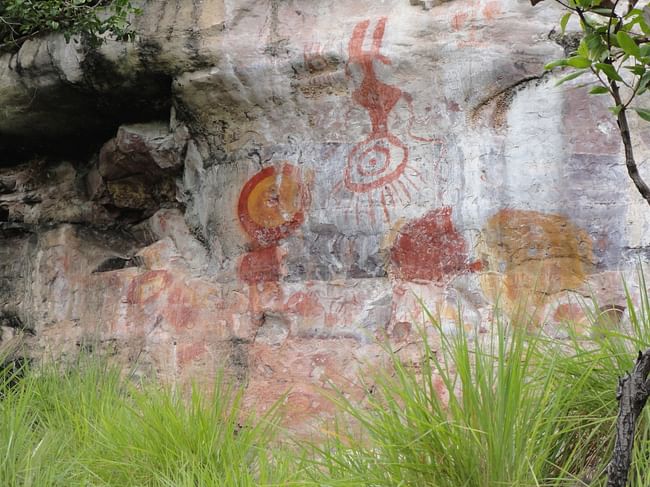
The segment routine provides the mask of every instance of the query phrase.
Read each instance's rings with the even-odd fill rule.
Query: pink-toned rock
[[[164,124],[138,124],[121,126],[115,138],[107,142],[101,149],[99,157],[99,171],[103,177],[110,180],[136,174],[156,174],[166,171],[173,171],[181,168],[188,135],[186,129],[182,130],[183,135],[170,131],[169,127]]]
[[[573,298],[599,301],[596,325],[625,327],[629,317],[618,271],[622,271],[637,306],[642,292],[634,265],[646,261],[650,244],[650,212],[629,183],[613,119],[602,103],[570,83],[558,87],[542,66],[565,52],[547,33],[560,16],[553,3],[532,9],[528,3],[505,0],[276,1],[144,2],[144,14],[136,19],[140,43],[107,42],[89,59],[85,50],[54,36],[31,39],[14,55],[0,55],[0,314],[1,340],[25,333],[29,356],[73,358],[80,349],[102,351],[136,374],[176,384],[183,391],[195,382],[208,387],[220,369],[245,389],[245,406],[263,411],[282,398],[290,428],[302,429],[335,411],[323,394],[332,384],[356,401],[370,393],[361,384],[388,365],[383,345],[392,347],[410,368],[422,371],[421,333],[437,351],[443,333],[466,332],[474,340],[489,332],[497,302],[508,319],[516,319],[518,301],[528,299],[536,306],[528,315],[553,336],[566,336],[567,322],[577,322],[585,333],[595,333]],[[638,161],[650,158],[647,128],[631,116]],[[445,395],[440,379],[433,379],[437,392]]]

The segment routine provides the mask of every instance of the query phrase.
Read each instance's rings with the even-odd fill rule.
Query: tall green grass
[[[244,417],[240,407],[241,393],[218,381],[212,394],[206,396],[196,389],[185,400],[167,389],[151,385],[136,387],[123,378],[117,370],[97,360],[83,360],[78,365],[61,370],[52,366],[27,372],[18,385],[11,385],[8,379],[0,387],[0,486],[189,486],[221,486],[288,485],[295,472],[289,472],[289,464],[280,453],[270,455],[270,449],[278,416],[275,410],[256,421]]]
[[[364,409],[338,396],[339,406],[360,425],[365,436],[347,435],[339,428],[324,447],[317,448],[318,464],[313,480],[318,485],[409,486],[413,485],[449,487],[469,486],[486,487],[501,485],[562,485],[561,478],[575,480],[577,454],[574,442],[576,419],[566,414],[575,398],[573,384],[556,373],[557,362],[554,358],[540,356],[544,344],[538,336],[532,336],[523,328],[508,328],[499,321],[496,333],[488,339],[470,344],[467,334],[460,328],[457,334],[450,337],[443,336],[439,354],[430,348],[427,338],[423,339],[424,354],[418,371],[393,356],[394,375],[381,374],[376,379],[376,393]],[[442,379],[442,394],[433,379],[436,375]]]
[[[572,333],[568,341],[556,341],[532,330],[543,327],[509,322],[497,313],[492,324],[494,333],[482,338],[470,337],[460,325],[456,334],[445,336],[435,316],[429,315],[428,327],[433,327],[440,337],[440,346],[434,351],[423,329],[421,361],[417,368],[393,355],[391,373],[380,372],[368,386],[376,391],[363,407],[348,400],[341,393],[334,398],[347,419],[338,422],[326,443],[312,448],[311,483],[326,486],[429,486],[452,487],[533,486],[573,486],[604,485],[615,432],[614,428],[618,405],[615,395],[618,378],[631,369],[638,350],[650,347],[650,305],[644,279],[640,273],[641,300],[637,306],[627,293],[629,328],[604,328],[599,320],[598,303],[591,303],[593,311],[589,313],[595,332],[591,338]],[[650,486],[650,411],[649,407],[640,422],[630,485],[641,487]],[[350,434],[343,424],[357,424],[361,434]]]
[[[615,396],[618,377],[632,368],[637,351],[650,346],[650,301],[642,273],[639,277],[641,295],[637,303],[627,294],[628,319],[623,327],[604,327],[599,319],[598,303],[591,303],[592,337],[571,333],[568,340],[553,340],[536,331],[544,327],[514,323],[495,312],[492,333],[471,337],[461,325],[454,334],[444,334],[437,319],[431,315],[421,334],[420,360],[414,362],[402,360],[387,347],[391,366],[365,379],[369,395],[363,403],[352,402],[342,393],[331,396],[340,409],[336,423],[320,426],[326,435],[318,441],[295,440],[293,449],[277,441],[280,406],[258,419],[244,415],[241,406],[241,391],[219,380],[208,394],[194,388],[187,398],[154,384],[135,384],[100,360],[84,358],[72,366],[27,368],[19,381],[11,370],[0,373],[0,486],[180,486],[419,486],[454,487],[531,486],[605,486],[605,469],[611,453],[618,404]],[[650,406],[640,419],[630,486],[650,486]],[[439,336],[435,347],[428,337]]]

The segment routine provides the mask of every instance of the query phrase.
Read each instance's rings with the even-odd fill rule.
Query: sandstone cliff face
[[[287,391],[289,421],[297,426],[331,408],[320,392],[332,382],[360,399],[364,393],[357,376],[383,360],[379,339],[407,354],[424,319],[420,299],[454,334],[459,308],[462,324],[470,333],[485,333],[496,300],[513,317],[523,299],[528,312],[561,336],[563,319],[581,319],[578,298],[596,297],[603,306],[624,306],[618,270],[632,277],[637,259],[647,259],[649,211],[626,177],[617,131],[605,105],[576,86],[558,87],[542,66],[563,52],[548,36],[560,14],[550,6],[531,8],[527,0],[378,1],[169,0],[147,2],[138,24],[139,39],[134,45],[109,42],[95,53],[55,36],[26,42],[18,53],[0,56],[0,320],[3,341],[24,332],[29,356],[74,356],[80,349],[101,348],[142,373],[183,385],[192,380],[209,381],[222,366],[247,387],[247,403],[262,410]],[[637,123],[635,139],[640,162],[649,155],[648,129]]]

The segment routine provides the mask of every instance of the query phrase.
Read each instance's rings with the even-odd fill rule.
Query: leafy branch
[[[45,32],[61,32],[68,43],[75,36],[82,36],[91,47],[96,47],[102,44],[108,35],[121,40],[132,40],[136,37],[130,21],[132,16],[141,13],[139,9],[133,6],[131,0],[2,0],[0,4],[0,50],[16,49],[28,39]]]
[[[627,114],[628,110],[634,110],[644,121],[650,121],[650,110],[638,105],[639,96],[645,93],[650,87],[650,7],[647,2],[636,0],[553,0],[567,10],[560,20],[561,33],[564,33],[571,17],[576,17],[583,35],[577,50],[566,57],[547,64],[545,69],[550,70],[561,67],[571,72],[559,80],[558,85],[590,73],[597,79],[598,85],[590,90],[591,95],[609,95],[614,103],[610,110],[616,118],[625,153],[625,161],[628,174],[642,197],[650,204],[650,188],[642,178],[635,160]],[[545,0],[530,0],[533,6]]]

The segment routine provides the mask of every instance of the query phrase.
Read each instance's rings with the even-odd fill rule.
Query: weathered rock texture
[[[498,301],[511,316],[521,309],[560,335],[563,320],[583,320],[578,299],[594,297],[619,322],[625,311],[618,270],[631,274],[638,259],[647,260],[650,212],[627,178],[616,128],[602,98],[589,98],[579,86],[557,87],[542,65],[564,52],[549,33],[560,15],[550,5],[531,8],[527,0],[382,1],[169,0],[147,2],[137,23],[140,36],[134,45],[110,41],[95,53],[55,36],[27,41],[18,52],[0,56],[0,320],[3,341],[23,330],[31,357],[74,355],[80,349],[106,349],[139,372],[183,385],[192,380],[209,381],[222,366],[246,386],[248,405],[262,409],[287,392],[288,420],[296,427],[332,408],[320,393],[332,383],[360,399],[364,393],[357,376],[384,360],[378,341],[386,339],[397,349],[408,350],[424,318],[421,301],[440,318],[448,334],[463,326],[473,333],[487,332],[493,305]],[[649,156],[648,130],[639,123],[633,128],[640,162]]]

